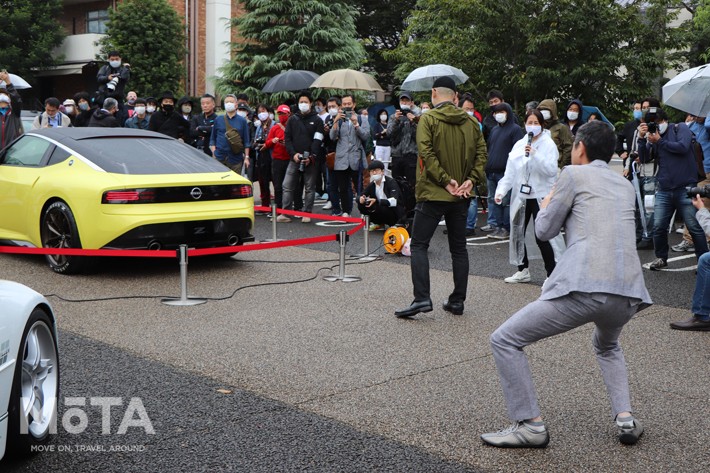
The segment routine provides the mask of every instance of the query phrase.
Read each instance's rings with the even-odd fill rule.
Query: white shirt
[[[558,161],[559,153],[556,145],[552,139],[549,130],[543,130],[541,135],[532,144],[532,148],[529,157],[525,157],[525,148],[527,144],[528,137],[524,135],[514,146],[509,155],[504,176],[499,182],[496,191],[496,195],[504,195],[512,189],[512,199],[518,198],[527,199],[537,198],[542,199],[549,193],[557,177],[558,171]],[[520,194],[521,185],[528,185],[532,188],[530,194]]]
[[[388,198],[384,191],[384,184],[386,177],[383,173],[382,179],[379,183],[375,183],[375,191],[376,197],[378,201],[384,199],[389,201],[391,207],[396,207],[397,201],[395,197]]]

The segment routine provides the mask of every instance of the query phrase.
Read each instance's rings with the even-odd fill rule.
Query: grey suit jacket
[[[630,182],[610,169],[606,162],[595,160],[587,165],[574,165],[565,167],[560,174],[549,205],[540,211],[535,222],[536,235],[545,242],[557,235],[563,225],[566,232],[567,248],[544,286],[541,299],[548,300],[563,296],[573,292],[614,294],[629,297],[635,305],[640,302],[639,310],[653,303],[646,288],[635,244],[635,193]]]

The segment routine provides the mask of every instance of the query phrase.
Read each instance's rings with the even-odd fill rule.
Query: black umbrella
[[[262,92],[267,93],[272,93],[286,91],[296,91],[309,88],[314,81],[320,76],[312,71],[298,70],[288,70],[277,75],[271,78],[262,89]]]

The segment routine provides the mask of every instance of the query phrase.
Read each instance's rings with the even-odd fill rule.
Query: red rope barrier
[[[13,246],[0,246],[0,254],[30,254],[53,255],[82,256],[136,257],[172,258],[176,257],[176,250],[136,250],[102,249],[54,248],[44,248]],[[338,240],[338,234],[331,234],[322,236],[280,241],[242,245],[188,250],[188,256],[202,256],[243,252],[312,244]],[[355,223],[360,223],[356,227],[348,231],[348,235],[352,235],[364,227],[364,221],[357,218],[331,216],[277,209],[280,214],[308,216],[317,219]],[[254,207],[258,210],[265,207]]]

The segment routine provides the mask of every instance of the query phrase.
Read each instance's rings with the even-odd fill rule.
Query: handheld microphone
[[[528,135],[527,147],[528,146],[530,146],[532,142],[534,136],[533,132],[529,132]],[[526,151],[525,153],[525,157],[529,157],[529,151]]]

